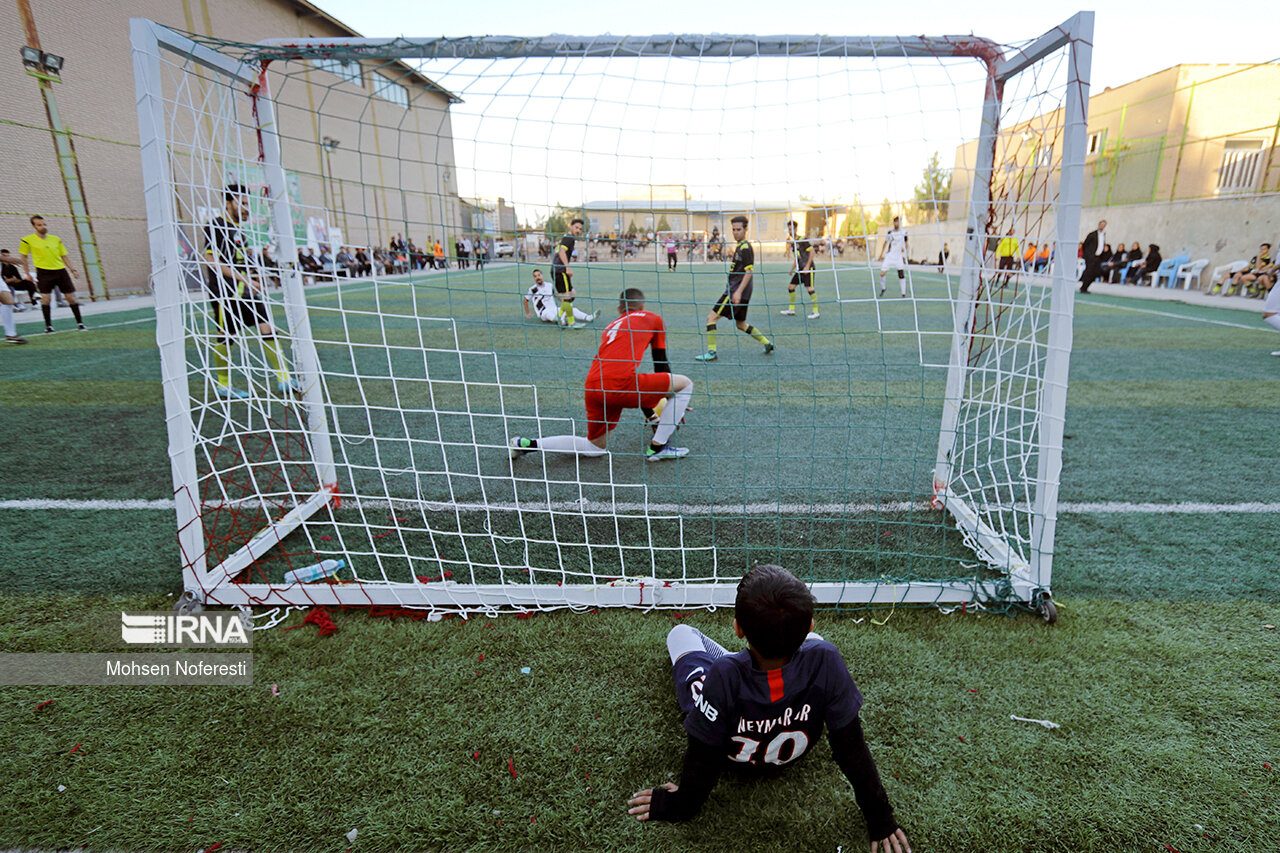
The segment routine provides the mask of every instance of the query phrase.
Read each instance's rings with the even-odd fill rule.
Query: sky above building
[[[516,0],[486,0],[473,4],[424,3],[419,0],[312,0],[316,5],[367,36],[545,35],[550,33],[636,35],[675,33],[829,34],[833,35],[974,34],[1002,42],[1020,41],[1038,35],[1091,5],[1053,0],[1035,3],[957,3],[952,0],[909,0],[893,3],[851,3],[846,0],[810,0],[796,5],[775,1],[747,0],[719,5],[690,4],[685,0],[654,0],[641,4],[604,3],[542,4]],[[1275,38],[1275,6],[1269,3],[1235,0],[1207,4],[1200,0],[1110,0],[1095,7],[1093,84],[1099,87],[1116,86],[1179,63],[1233,63],[1266,62],[1280,58],[1280,39]]]
[[[523,221],[538,221],[551,205],[619,197],[646,185],[682,185],[693,198],[876,204],[910,199],[925,164],[936,151],[943,169],[953,166],[956,147],[979,128],[982,86],[975,62],[910,66],[900,59],[874,68],[855,62],[847,73],[818,61],[788,63],[781,72],[771,63],[737,59],[734,68],[660,59],[633,66],[618,61],[607,72],[583,61],[520,61],[507,82],[493,83],[494,63],[432,60],[421,70],[465,100],[452,110],[459,190],[463,195],[513,200]],[[327,12],[366,36],[645,35],[660,33],[722,33],[764,35],[977,35],[1003,43],[1027,42],[1069,19],[1082,7],[1052,0],[1035,4],[960,4],[951,2],[852,3],[817,0],[795,5],[751,0],[716,6],[657,0],[643,4],[534,4],[496,0],[474,4],[428,4],[415,0],[311,0]],[[1096,93],[1178,64],[1268,62],[1280,55],[1280,40],[1248,37],[1251,27],[1268,18],[1260,3],[1223,2],[1206,15],[1204,3],[1168,0],[1155,12],[1149,2],[1112,1],[1096,13],[1091,84]],[[1009,90],[1004,122],[1023,121],[1062,103],[1066,61],[1059,57]],[[846,112],[843,122],[830,107],[838,102]]]

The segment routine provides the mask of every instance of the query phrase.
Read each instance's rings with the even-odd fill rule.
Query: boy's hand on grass
[[[871,841],[870,853],[912,853],[907,837],[902,829],[898,828],[889,836],[878,841]]]
[[[628,810],[628,814],[634,815],[638,821],[645,821],[649,820],[650,805],[654,789],[647,789],[635,793],[627,804],[634,807]],[[671,792],[675,792],[679,789],[676,784],[668,782],[660,786]],[[886,852],[891,848],[885,848]]]

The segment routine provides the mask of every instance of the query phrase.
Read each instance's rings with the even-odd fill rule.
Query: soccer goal
[[[777,562],[804,578],[824,606],[900,605],[1034,610],[1052,620],[1051,581],[1073,307],[1069,264],[1042,276],[1009,276],[996,269],[992,239],[1053,244],[1058,258],[1074,258],[1078,231],[1093,16],[1082,12],[1041,37],[1006,45],[974,37],[701,36],[399,39],[277,39],[242,45],[133,20],[132,38],[157,324],[184,589],[203,603],[231,605],[396,605],[454,613],[607,606],[682,608],[730,605],[738,579],[753,562]],[[637,413],[624,416],[601,459],[549,453],[510,458],[512,437],[586,432],[582,386],[600,335],[542,323],[519,308],[540,258],[480,266],[456,249],[476,234],[554,233],[580,215],[588,233],[612,233],[645,216],[656,186],[684,186],[682,209],[648,210],[726,243],[724,263],[703,258],[672,273],[607,255],[575,266],[576,307],[614,318],[621,289],[636,287],[665,322],[673,369],[694,379],[695,399],[677,440],[692,451],[682,460],[646,465],[649,429]],[[913,256],[951,252],[947,267],[913,274],[905,295],[891,270],[886,295],[870,253],[837,254],[827,240],[814,275],[816,318],[788,312],[789,251],[757,251],[749,320],[777,346],[773,352],[721,322],[718,361],[702,364],[706,314],[726,285],[733,216],[748,217],[748,244],[787,247],[787,225],[873,247],[889,213],[903,215]],[[313,263],[334,231],[352,245],[382,247],[411,239],[432,261],[403,268],[372,259],[362,277],[339,278]],[[322,563],[310,583],[285,573]]]

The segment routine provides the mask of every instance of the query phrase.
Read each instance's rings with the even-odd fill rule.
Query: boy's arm
[[[682,821],[696,817],[718,780],[720,764],[724,757],[719,749],[689,736],[679,785],[674,788],[659,787],[646,791],[638,792],[629,804],[637,806],[628,812],[633,814],[640,820]]]
[[[827,731],[834,759],[854,789],[856,799],[866,821],[869,837],[873,842],[888,838],[898,831],[892,808],[880,779],[877,768],[865,740],[860,719],[856,717],[853,722],[841,729]]]

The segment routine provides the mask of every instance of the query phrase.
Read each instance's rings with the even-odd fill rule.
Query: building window
[[[409,105],[409,93],[406,87],[387,78],[380,74],[375,74],[373,89],[376,96],[407,109]]]
[[[358,61],[352,60],[326,59],[313,60],[313,65],[359,87],[363,87],[362,67]]]
[[[1043,145],[1037,148],[1034,157],[1034,168],[1046,168],[1051,165],[1053,149],[1052,145]]]
[[[1256,187],[1262,164],[1263,142],[1257,139],[1246,139],[1242,140],[1226,140],[1218,176],[1217,193],[1250,192]]]
[[[1089,135],[1088,139],[1087,156],[1091,156],[1100,154],[1104,143],[1105,135],[1105,131],[1099,131]]]

